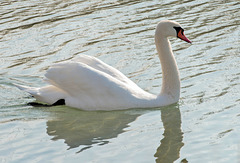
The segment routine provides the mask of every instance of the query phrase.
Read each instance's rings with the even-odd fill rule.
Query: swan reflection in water
[[[160,163],[165,162],[173,162],[179,158],[180,156],[180,150],[183,145],[184,145],[182,141],[183,139],[183,133],[181,129],[181,115],[178,104],[175,109],[175,107],[166,107],[162,109],[161,110],[161,119],[163,123],[164,131],[163,135],[164,137],[161,141],[160,146],[158,147],[156,152],[154,156],[158,159],[155,161]]]
[[[103,145],[109,143],[108,139],[114,138],[118,136],[119,134],[124,132],[124,128],[128,127],[129,123],[134,121],[139,115],[134,115],[126,114],[126,112],[120,111],[113,111],[109,112],[103,111],[92,112],[86,111],[81,111],[74,109],[68,109],[65,114],[63,113],[58,113],[56,119],[51,120],[47,122],[47,131],[48,135],[53,136],[52,140],[64,139],[66,144],[69,146],[69,149],[74,148],[81,146],[81,145],[86,147],[82,149],[79,152],[88,148],[91,148],[93,144]]]
[[[120,134],[127,130],[123,130],[128,127],[130,123],[136,120],[136,118],[152,110],[142,111],[144,110],[112,111],[99,111],[95,112],[81,111],[73,109],[66,109],[57,107],[55,111],[56,115],[57,116],[47,122],[47,133],[49,136],[53,136],[52,140],[56,140],[63,139],[65,143],[69,146],[69,149],[79,147],[83,147],[77,152],[82,152],[82,151],[92,147],[94,144],[103,145],[109,143],[110,139],[115,138]],[[176,160],[180,157],[180,150],[183,145],[182,138],[183,140],[183,134],[181,130],[181,116],[178,104],[169,106],[161,108],[161,119],[163,123],[164,131],[162,140],[154,155],[156,162],[172,162]]]

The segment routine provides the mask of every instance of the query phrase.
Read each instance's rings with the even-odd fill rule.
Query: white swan
[[[26,91],[35,97],[37,101],[49,104],[57,105],[59,100],[68,106],[86,110],[119,110],[131,108],[150,108],[164,106],[175,103],[179,100],[180,92],[180,85],[179,74],[175,59],[173,55],[168,37],[171,36],[177,37],[187,42],[192,43],[185,37],[184,32],[179,23],[173,21],[165,20],[160,22],[157,26],[155,34],[155,42],[162,68],[162,88],[159,95],[154,95],[144,91],[119,71],[96,58],[89,56],[81,55],[77,61],[68,61],[56,64],[49,68],[45,75],[49,85],[41,88],[33,88],[19,85],[15,85],[20,89]]]

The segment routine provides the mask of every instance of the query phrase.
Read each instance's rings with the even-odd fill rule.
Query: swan
[[[156,47],[161,64],[162,72],[162,87],[159,95],[154,95],[143,90],[118,70],[94,57],[86,55],[81,55],[76,59],[55,64],[48,69],[45,75],[48,85],[40,88],[29,87],[15,84],[18,88],[31,94],[38,102],[45,103],[48,105],[57,105],[64,104],[68,106],[84,110],[120,110],[132,108],[151,108],[169,105],[178,102],[180,95],[180,84],[179,73],[177,65],[171,49],[171,46],[168,37],[173,36],[190,43],[192,42],[184,35],[184,30],[179,23],[168,20],[163,20],[158,23],[155,32],[155,41]]]

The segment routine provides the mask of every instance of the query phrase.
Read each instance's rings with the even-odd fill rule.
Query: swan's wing
[[[105,91],[115,91],[111,89],[114,88],[120,88],[127,87],[127,85],[115,78],[106,73],[93,68],[85,64],[76,62],[65,62],[53,65],[50,69],[48,69],[46,74],[45,75],[47,79],[50,83],[67,92],[71,95],[76,97],[79,93],[79,92],[87,94],[94,93],[92,94],[99,93]]]
[[[79,62],[86,64],[91,67],[98,70],[108,74],[117,79],[129,85],[136,87],[137,85],[128,78],[118,70],[111,66],[92,56],[85,55],[81,55],[76,59],[74,59],[74,61]]]
[[[130,104],[137,92],[137,93],[141,93],[142,90],[139,87],[136,89],[106,73],[93,68],[85,64],[76,62],[63,62],[55,65],[49,69],[45,75],[48,81],[53,85],[70,95],[66,98],[66,103],[69,102],[71,106],[82,108],[90,107],[95,108],[104,103],[106,107],[108,104],[113,106],[116,105],[120,107],[121,103],[127,102]]]

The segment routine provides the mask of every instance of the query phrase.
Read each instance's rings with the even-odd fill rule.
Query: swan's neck
[[[176,102],[179,100],[180,92],[180,84],[179,73],[175,58],[174,58],[169,40],[165,37],[158,36],[157,38],[155,35],[155,42],[158,54],[160,59],[162,71],[162,87],[161,92],[159,95],[159,97],[163,97],[161,96],[168,97],[166,98],[173,101],[171,102]]]

